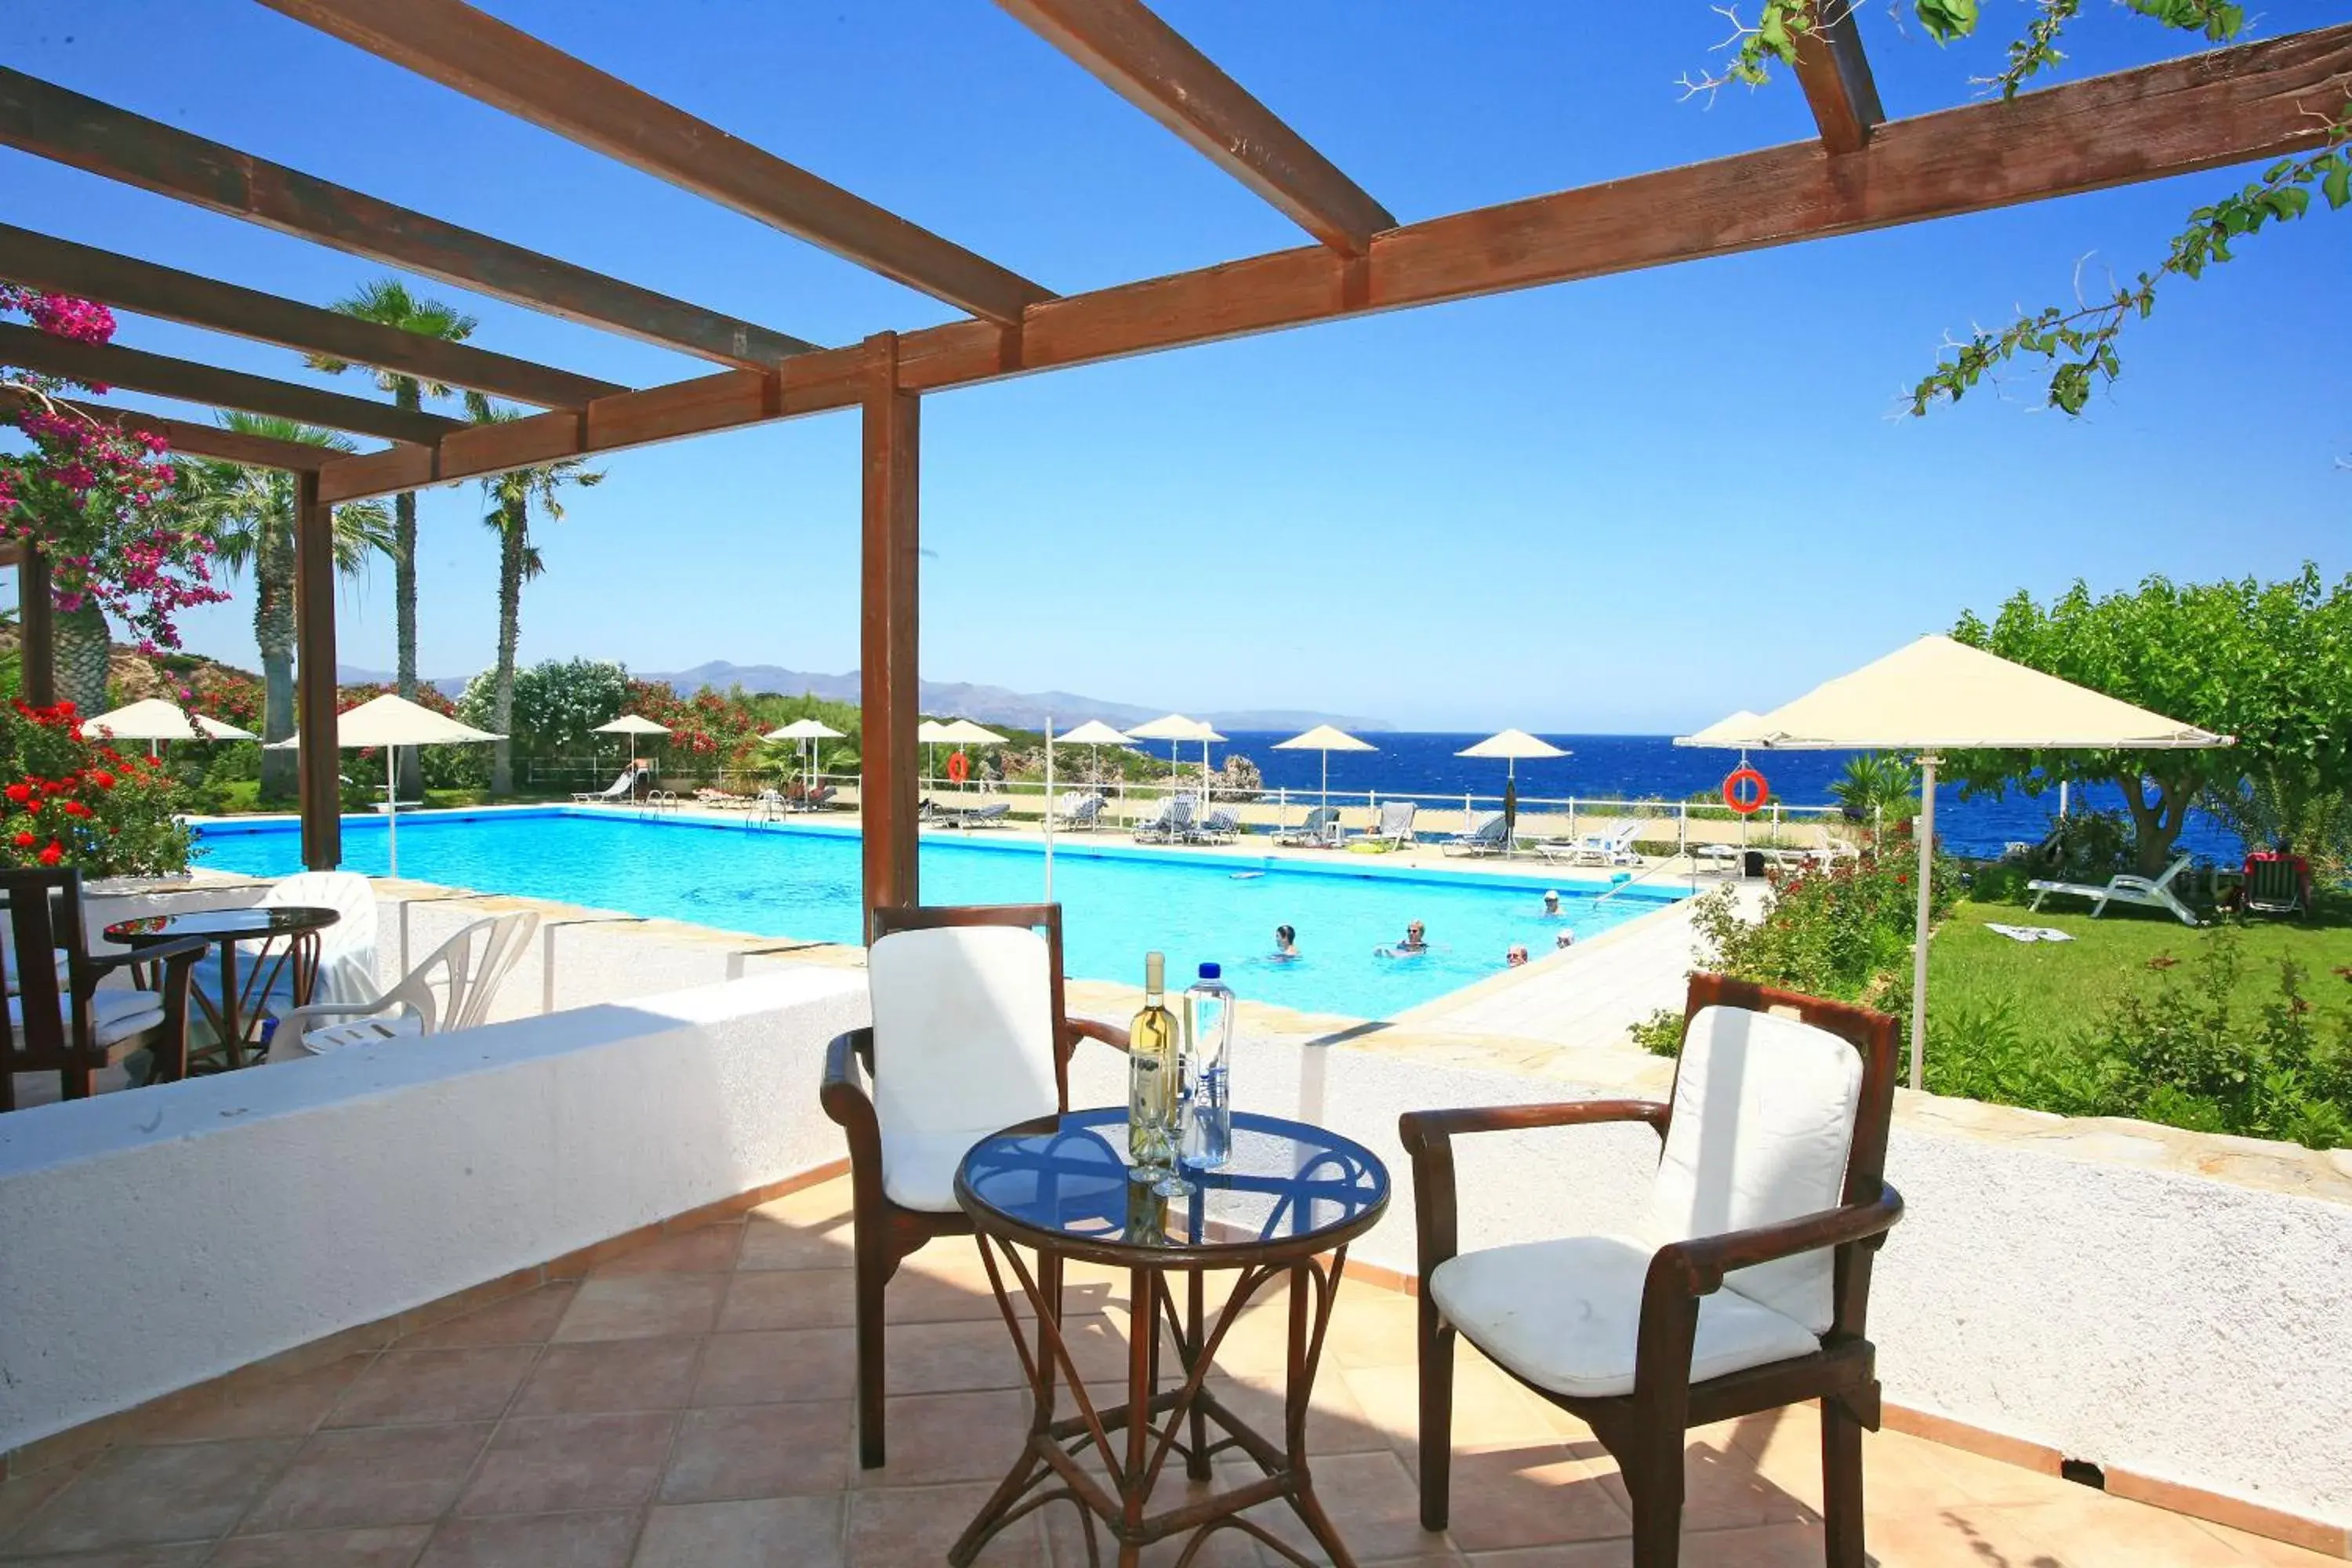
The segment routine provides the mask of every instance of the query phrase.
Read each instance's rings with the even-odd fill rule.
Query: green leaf
[[[2330,161],[2331,164],[2322,183],[2322,194],[2332,210],[2342,209],[2352,198],[2352,161],[2339,156]]]

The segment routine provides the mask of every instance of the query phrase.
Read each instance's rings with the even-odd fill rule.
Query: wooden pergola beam
[[[10,69],[0,68],[0,144],[530,308],[726,364],[764,370],[814,345],[434,218],[260,159]]]
[[[122,310],[267,342],[302,353],[375,367],[430,384],[463,387],[542,406],[576,407],[594,397],[628,390],[620,384],[405,331],[0,223],[0,277],[34,288],[100,300]]]
[[[1368,264],[1308,247],[1058,300],[1028,311],[1015,348],[989,323],[961,322],[906,334],[898,341],[900,389],[922,393],[1303,324],[1862,232],[2284,155],[2320,145],[2352,71],[2352,25],[2339,25],[1883,125],[1857,153],[1832,158],[1813,141],[1443,217],[1391,230],[1376,238]],[[862,350],[844,348],[799,357],[771,376],[716,375],[593,401],[578,419],[545,415],[508,427],[535,426],[541,461],[859,405]],[[336,501],[498,470],[475,460],[471,430],[450,437],[438,455],[392,452],[330,461],[321,489]]]
[[[94,343],[57,336],[31,327],[0,323],[0,362],[101,389],[114,386],[428,447],[450,433],[468,427],[463,422],[344,394],[197,363],[111,343]]]
[[[1026,307],[1052,297],[1048,289],[457,0],[262,0],[275,10],[495,107],[984,319],[1015,324]]]
[[[1885,117],[1854,17],[1861,0],[1817,0],[1817,26],[1799,34],[1795,70],[1821,132],[1822,144],[1832,155],[1858,151]]]
[[[1374,235],[1397,226],[1386,209],[1314,148],[1309,142],[1139,0],[997,0],[1003,8],[1118,94],[1155,119],[1330,247],[1351,257],[1368,254]]]
[[[331,507],[320,500],[318,473],[297,475],[295,531],[296,707],[300,850],[306,869],[331,870],[339,867],[341,853],[341,762],[339,746],[334,537]]]
[[[55,408],[126,430],[149,432],[163,439],[173,452],[257,467],[300,472],[318,470],[331,454],[329,449],[301,442],[284,441],[136,410],[63,399],[52,399]],[[39,405],[42,400],[14,388],[0,388],[0,416]]]
[[[897,336],[885,332],[863,345],[869,360],[862,393],[861,662],[861,794],[864,934],[870,942],[876,909],[919,904],[919,397],[897,387]]]

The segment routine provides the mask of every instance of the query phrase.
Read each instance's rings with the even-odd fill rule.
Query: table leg
[[[1203,1345],[1204,1292],[1204,1269],[1189,1270],[1187,1286],[1188,1310],[1182,1335],[1188,1373],[1193,1361],[1202,1356]],[[1212,1479],[1212,1463],[1208,1453],[1207,1414],[1196,1399],[1190,1415],[1190,1451],[1187,1457],[1187,1476],[1192,1480],[1206,1481]]]
[[[220,944],[222,984],[220,1024],[223,1049],[231,1069],[246,1067],[245,1046],[239,1012],[239,997],[236,975],[238,944],[233,940]]]

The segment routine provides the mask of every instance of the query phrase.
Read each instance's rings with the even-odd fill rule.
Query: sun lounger
[[[1275,843],[1281,845],[1302,847],[1328,847],[1337,841],[1339,827],[1339,808],[1324,805],[1311,808],[1303,822],[1294,827],[1285,829],[1275,835]]]
[[[635,765],[631,763],[604,791],[574,792],[571,796],[572,802],[585,804],[607,804],[629,800],[632,796],[637,772]]]
[[[1061,831],[1094,831],[1100,826],[1105,801],[1101,795],[1086,792],[1071,792],[1062,795],[1056,803],[1052,816],[1053,826]]]
[[[1538,854],[1547,860],[1568,865],[1612,867],[1640,864],[1640,857],[1633,847],[1643,826],[1638,820],[1612,821],[1571,838],[1548,840],[1534,846]]]
[[[1162,799],[1159,815],[1135,826],[1134,837],[1138,842],[1171,843],[1179,842],[1190,835],[1194,827],[1193,801],[1190,796],[1175,795]]]
[[[1440,841],[1440,848],[1446,855],[1482,856],[1501,853],[1507,845],[1504,813],[1496,811],[1482,814],[1468,830]]]
[[[1378,847],[1385,850],[1410,847],[1417,841],[1413,824],[1417,812],[1417,804],[1407,801],[1391,801],[1381,804],[1378,824],[1373,827],[1353,836],[1347,841],[1350,847],[1360,844]]]
[[[1010,802],[997,803],[968,808],[950,808],[933,805],[928,819],[931,825],[962,831],[981,827],[999,827],[1006,826],[1011,810]]]
[[[2258,852],[2248,855],[2243,864],[2244,888],[2243,902],[2246,911],[2274,915],[2299,915],[2308,919],[2311,912],[2311,874],[2308,863],[2302,856],[2270,852]]]
[[[1235,814],[1228,808],[1213,808],[1209,811],[1188,837],[1194,842],[1223,844],[1236,841],[1241,832],[1241,826]]]
[[[2035,895],[2030,907],[2038,911],[2044,898],[2052,894],[2087,898],[2092,901],[2091,916],[2097,919],[2111,901],[2166,910],[2189,926],[2199,925],[2199,919],[2172,890],[2171,885],[2191,863],[2191,857],[2185,854],[2179,857],[2161,876],[2153,879],[2129,874],[2115,875],[2105,886],[2045,879],[2030,880],[2028,887]]]

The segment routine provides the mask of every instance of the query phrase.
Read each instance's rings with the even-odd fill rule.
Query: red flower
[[[53,840],[39,852],[37,858],[45,866],[56,866],[62,861],[64,854],[63,847],[58,842]]]
[[[91,783],[100,790],[110,790],[115,784],[115,778],[110,772],[99,770],[91,773],[89,776]]]
[[[20,805],[29,804],[34,794],[30,785],[21,782],[7,785],[5,794],[9,800]]]
[[[61,809],[70,816],[86,818],[90,815],[89,808],[80,801],[69,799],[62,803]]]
[[[29,831],[20,831],[14,836],[14,842],[16,847],[29,849],[37,843],[37,836]]]

